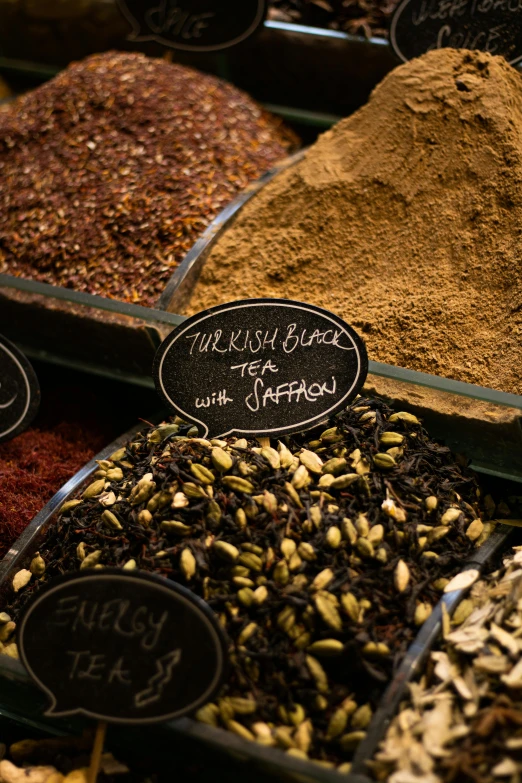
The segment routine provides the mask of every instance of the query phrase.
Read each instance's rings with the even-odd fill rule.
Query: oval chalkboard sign
[[[368,365],[364,342],[353,329],[340,318],[327,310],[300,302],[278,299],[251,299],[224,304],[201,312],[182,323],[163,342],[155,357],[153,372],[157,390],[166,402],[183,418],[200,426],[203,437],[218,437],[235,433],[256,436],[272,436],[306,430],[347,405],[354,398],[365,381]]]
[[[118,0],[121,11],[132,26],[132,32],[129,36],[129,40],[136,41],[154,40],[173,49],[200,51],[214,51],[230,47],[243,41],[255,32],[263,23],[267,13],[268,0]]]
[[[428,51],[447,47],[486,51],[493,55],[503,55],[512,66],[522,60],[522,3],[517,0],[515,2],[491,0],[467,0],[455,2],[444,0],[402,0],[393,16],[390,29],[390,41],[395,52],[403,61],[407,61]]]
[[[7,339],[0,335],[0,442],[11,439],[28,427],[38,410],[40,402],[40,391],[37,378],[31,365],[21,351]]]
[[[63,576],[37,593],[25,611],[19,626],[18,641],[21,659],[33,679],[50,696],[52,705],[46,714],[50,716],[64,716],[81,713],[100,720],[124,724],[146,724],[176,718],[194,711],[211,699],[219,688],[224,675],[227,651],[223,632],[209,607],[190,591],[168,580],[140,571],[131,572],[108,568]]]

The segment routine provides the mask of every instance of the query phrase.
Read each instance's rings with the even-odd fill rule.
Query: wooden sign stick
[[[99,771],[107,727],[107,722],[103,721],[98,721],[93,746],[88,773],[88,783],[96,783],[97,777]]]
[[[270,441],[269,437],[259,437],[257,439],[259,443],[262,448],[269,448],[270,446]]]

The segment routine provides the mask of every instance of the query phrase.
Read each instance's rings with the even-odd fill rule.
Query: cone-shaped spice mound
[[[93,56],[71,66],[48,83],[14,102],[0,116],[0,272],[6,273],[151,306],[155,303],[180,260],[202,231],[234,195],[285,155],[295,138],[245,94],[220,79],[140,54],[111,53]]]
[[[1,607],[16,621],[20,609],[45,581],[70,570],[109,566],[150,570],[187,586],[208,602],[229,635],[231,665],[228,680],[216,703],[201,708],[197,719],[300,757],[316,759],[333,766],[347,763],[365,732],[381,694],[420,625],[428,618],[450,576],[461,570],[465,557],[486,540],[493,530],[474,479],[459,468],[448,449],[431,441],[414,416],[405,412],[394,413],[381,401],[359,399],[324,430],[265,448],[241,438],[211,442],[185,436],[177,424],[146,430],[100,466],[76,499],[67,501],[56,523],[13,578],[8,604]],[[4,653],[15,656],[14,621],[4,636]]]
[[[522,77],[501,58],[475,52],[446,49],[435,51],[395,69],[375,90],[366,106],[322,136],[299,164],[277,176],[244,210],[210,256],[190,305],[191,313],[234,297],[269,296],[303,299],[335,311],[363,333],[372,359],[522,394],[522,269]]]

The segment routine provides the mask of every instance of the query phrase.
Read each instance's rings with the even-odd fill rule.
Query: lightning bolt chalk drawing
[[[134,700],[135,706],[139,708],[145,707],[161,698],[164,686],[170,682],[173,668],[179,663],[181,656],[181,649],[176,649],[163,656],[156,661],[156,673],[147,682],[148,687],[135,695]]]

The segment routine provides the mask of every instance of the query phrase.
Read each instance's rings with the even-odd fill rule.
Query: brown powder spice
[[[296,141],[292,134],[239,90],[221,80],[178,65],[140,55],[113,53],[93,56],[75,64],[44,85],[14,102],[0,116],[0,272],[151,306],[156,302],[176,266],[203,230],[236,193],[271,167]]]
[[[280,174],[247,205],[209,257],[189,307],[190,313],[237,297],[270,296],[302,299],[338,312],[364,335],[371,359],[522,394],[522,275],[520,269],[522,246],[522,77],[501,58],[477,52],[446,49],[435,51],[395,69],[374,91],[367,105],[323,135],[298,164]]]

